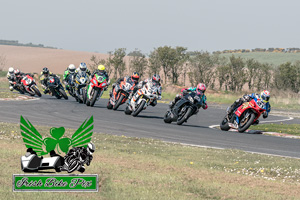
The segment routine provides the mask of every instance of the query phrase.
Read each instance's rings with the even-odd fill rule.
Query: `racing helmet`
[[[270,96],[270,92],[266,90],[265,90],[261,92],[260,97],[263,101],[264,102],[266,103],[269,102]]]
[[[131,77],[132,81],[136,83],[139,81],[139,73],[137,72],[133,72],[132,76]]]
[[[203,95],[205,93],[206,89],[206,85],[203,83],[199,83],[196,88],[196,91],[198,95]]]
[[[103,65],[98,65],[98,69],[100,73],[103,73],[105,70],[105,66]]]
[[[45,66],[42,70],[42,74],[47,75],[49,74],[49,69],[46,67]]]
[[[68,71],[71,73],[74,73],[76,69],[75,65],[74,64],[70,64],[68,67]]]
[[[15,76],[16,74],[16,77],[20,77],[20,71],[21,70],[18,69],[14,70],[14,72]]]
[[[158,74],[154,74],[152,77],[152,81],[158,83],[160,82],[160,76]]]
[[[82,71],[86,71],[87,70],[87,66],[86,63],[82,62],[81,64],[80,62],[79,69]]]
[[[95,149],[95,145],[92,143],[88,143],[87,148],[87,150],[90,156],[91,155],[94,153]]]
[[[8,70],[9,73],[12,74],[14,73],[14,68],[12,67],[11,66]]]

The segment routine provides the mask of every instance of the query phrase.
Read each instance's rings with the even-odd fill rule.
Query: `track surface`
[[[128,116],[124,114],[124,105],[121,106],[118,111],[108,110],[106,106],[108,99],[100,99],[100,101],[96,102],[95,107],[90,107],[77,103],[72,97],[67,100],[59,100],[54,97],[44,95],[40,100],[30,101],[0,101],[0,121],[7,122],[19,123],[21,114],[26,118],[34,125],[46,125],[56,127],[65,126],[63,127],[77,129],[83,121],[92,115],[94,116],[94,131],[103,133],[159,139],[166,141],[213,147],[222,148],[230,148],[262,153],[295,157],[300,158],[300,140],[276,137],[258,134],[252,134],[233,132],[225,132],[218,130],[209,128],[210,125],[215,125],[220,123],[225,113],[223,109],[217,108],[212,106],[205,110],[200,110],[198,115],[191,117],[188,122],[181,126],[176,125],[175,123],[167,124],[163,123],[163,116],[168,107],[168,104],[159,104],[155,107],[150,106],[137,117]],[[266,121],[285,119],[287,117],[270,116]],[[282,123],[299,123],[299,120],[293,120]]]

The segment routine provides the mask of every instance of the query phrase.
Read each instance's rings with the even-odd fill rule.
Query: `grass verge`
[[[26,150],[21,138],[18,124],[0,123],[0,148],[1,176],[0,192],[3,199],[32,199],[33,195],[37,199],[52,199],[64,197],[64,199],[181,199],[300,199],[300,187],[300,160],[296,159],[253,154],[230,149],[222,150],[185,146],[149,139],[133,138],[94,133],[93,138],[96,148],[91,166],[86,168],[86,174],[99,174],[99,181],[100,187],[97,193],[12,193],[12,174],[23,173],[20,168],[20,158]],[[35,126],[44,137],[50,136],[49,131],[50,127]],[[66,129],[66,135],[70,136],[76,130]]]
[[[272,132],[283,133],[300,136],[300,124],[282,124],[284,123],[279,124],[275,124],[271,123],[272,124],[262,124],[255,126],[250,127],[249,129],[256,130],[260,130],[268,132]]]

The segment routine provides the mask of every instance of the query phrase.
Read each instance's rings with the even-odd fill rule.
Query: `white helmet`
[[[86,71],[87,69],[86,63],[82,62],[81,64],[80,62],[79,69],[82,71]]]
[[[8,71],[10,74],[14,73],[14,68],[12,67],[11,66],[8,70]]]
[[[74,64],[70,64],[68,68],[68,69],[71,73],[75,72],[76,68]]]
[[[87,150],[90,156],[91,155],[94,153],[95,149],[95,145],[92,143],[88,143],[87,148]]]

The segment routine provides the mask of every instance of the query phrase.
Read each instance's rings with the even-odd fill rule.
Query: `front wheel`
[[[227,119],[227,114],[223,119],[220,125],[220,129],[223,131],[228,131],[230,129],[229,125],[229,121]]]
[[[99,90],[94,90],[94,93],[92,98],[90,102],[90,106],[93,107],[96,101],[98,96]]]
[[[35,84],[32,88],[37,96],[41,97],[42,95],[36,85]]]
[[[83,89],[82,90],[82,94],[83,104],[86,104],[87,98],[87,92],[85,88]]]
[[[68,96],[67,95],[63,89],[59,89],[59,91],[62,96],[65,100],[68,100]]]
[[[132,111],[128,108],[130,107],[128,105],[125,109],[125,114],[127,115],[131,115]]]
[[[167,123],[171,123],[172,121],[171,115],[171,111],[167,111],[164,116],[164,122]]]
[[[142,100],[142,101],[134,111],[133,110],[132,116],[135,117],[142,111],[145,105],[146,101]]]
[[[181,125],[190,117],[192,110],[192,109],[190,106],[185,113],[184,115],[183,113],[183,116],[178,118],[177,123],[177,125]]]
[[[238,129],[239,132],[241,133],[247,130],[252,124],[255,118],[256,117],[254,113],[251,113],[250,116],[247,117],[247,119],[242,119],[240,123]],[[245,120],[244,123],[242,120]]]
[[[121,104],[125,96],[124,97],[121,93],[120,96],[118,100],[114,106],[113,105],[113,110],[117,110],[118,108]]]

